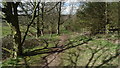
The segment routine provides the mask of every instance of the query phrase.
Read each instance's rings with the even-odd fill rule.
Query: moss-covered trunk
[[[5,6],[6,11],[5,15],[6,13],[6,18],[7,22],[11,24],[12,32],[14,42],[14,46],[13,44],[14,47],[13,49],[14,53],[13,51],[13,57],[16,58],[17,58],[17,57],[22,55],[22,50],[21,37],[21,32],[19,26],[18,17],[17,8],[19,4],[19,2],[13,3],[15,2],[6,2],[6,8]]]
[[[15,32],[14,36],[16,48],[17,55],[20,56],[22,55],[22,49],[21,38],[21,34],[19,26],[18,17],[17,9],[18,5],[18,3],[14,4],[13,5],[14,13],[13,17],[14,17],[12,22],[12,26],[15,28]]]

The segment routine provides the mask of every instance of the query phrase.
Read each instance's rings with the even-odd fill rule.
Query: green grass
[[[2,35],[3,37],[8,35],[11,34],[11,28],[7,26],[2,26]]]
[[[61,33],[66,34],[71,34],[72,32],[68,30],[60,30]]]
[[[2,25],[0,25],[0,39],[2,36]]]
[[[78,59],[77,65],[80,66],[85,66],[91,56],[91,52],[90,48],[94,51],[96,51],[97,47],[100,48],[104,46],[105,46],[105,48],[99,52],[98,53],[96,56],[100,55],[98,54],[102,54],[104,55],[100,57],[95,65],[99,65],[102,61],[103,58],[107,55],[109,55],[108,58],[110,55],[111,54],[115,54],[115,51],[117,47],[117,45],[110,42],[111,41],[105,40],[103,40],[107,38],[108,40],[108,38],[111,39],[117,39],[118,37],[118,35],[99,35],[94,37],[92,41],[89,41],[91,42],[85,45],[80,46],[67,50],[63,53],[62,54],[61,59],[62,57],[61,61],[63,61],[62,65],[65,66],[71,65],[71,63],[69,57],[71,56],[72,58],[71,59],[75,60],[76,58],[76,56],[72,54],[75,54],[73,53],[80,54],[79,58]],[[46,34],[43,36],[41,36],[37,39],[44,39],[48,41],[49,41],[49,43],[48,47],[51,47],[55,45],[55,42],[59,40],[59,36],[56,34],[48,35],[50,34]],[[28,57],[27,59],[29,60],[28,62],[30,65],[35,64],[43,63],[42,62],[41,56],[45,56],[43,55],[38,55],[36,56],[29,57],[31,58],[30,61]],[[81,40],[87,41],[88,39],[88,37],[75,34],[73,34],[73,37],[72,37],[68,40],[73,41]],[[0,31],[2,31],[2,34],[4,36],[9,35],[7,34],[11,34],[11,29],[7,26],[2,27],[2,30],[1,29]],[[26,52],[27,51],[31,51],[37,49],[44,48],[41,46],[37,46],[31,49],[27,49],[23,50]],[[72,32],[64,30],[62,31],[61,32],[65,34],[72,35]],[[113,65],[117,65],[117,59],[114,60],[109,63],[112,63]],[[27,39],[33,39],[31,38],[35,39],[36,37],[34,36],[30,37],[32,36],[27,36]],[[33,28],[30,28],[30,31],[34,33],[37,31]],[[21,29],[22,32],[25,32],[25,28],[27,28],[22,26]],[[43,45],[45,46],[46,44],[44,42],[40,42],[40,43],[44,43]],[[81,42],[76,42],[78,43],[74,43],[77,44]],[[69,59],[69,60],[67,60],[65,59]],[[81,50],[78,50],[79,49]]]
[[[112,43],[108,41],[102,40],[103,39],[99,40],[94,40],[92,41],[88,44],[76,47],[77,48],[70,49],[64,52],[62,56],[63,60],[62,58],[63,62],[63,66],[67,66],[72,64],[71,61],[72,60],[74,60],[75,62],[76,55],[73,54],[77,54],[75,53],[79,54],[77,65],[80,66],[85,66],[86,65],[88,61],[91,56],[91,55],[92,51],[94,51],[98,50],[97,49],[104,47],[102,46],[106,46],[102,49],[100,50],[102,51],[100,51],[95,55],[94,59],[98,57],[96,56],[99,56],[101,53],[102,55],[97,61],[95,64],[96,65],[98,65],[102,63],[102,60],[106,57],[104,56],[111,57],[109,56],[115,54],[117,46],[117,45]],[[118,65],[117,61],[118,59],[117,58],[115,59],[108,63],[110,63],[114,65],[114,66]],[[92,50],[91,52],[91,48]],[[78,50],[79,49],[81,50]]]

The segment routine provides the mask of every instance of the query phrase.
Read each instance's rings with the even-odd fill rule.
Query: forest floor
[[[76,64],[74,62],[78,63],[75,65],[81,66],[85,66],[88,62],[92,55],[92,51],[93,52],[100,49],[101,48],[105,46],[105,48],[101,49],[100,52],[99,52],[95,55],[93,59],[89,65],[92,65],[94,61],[95,62],[96,62],[95,65],[98,65],[103,62],[102,61],[104,58],[105,60],[107,55],[109,57],[114,54],[115,54],[115,49],[118,44],[119,42],[120,44],[120,40],[118,40],[118,36],[115,34],[108,35],[98,34],[100,35],[92,36],[92,38],[93,40],[89,42],[88,43],[81,46],[76,47],[71,49],[69,49],[63,52],[58,54],[59,53],[52,54],[46,57],[47,61],[47,65],[50,66],[75,66],[72,64]],[[63,45],[67,42],[65,41],[72,40],[70,41],[75,40],[80,40],[78,39],[84,36],[84,34],[75,32],[70,32],[69,34],[65,33],[60,35],[60,36],[55,35],[49,36],[51,35],[46,35],[42,37],[40,37],[40,39],[42,38],[47,39],[51,39],[49,40],[53,42],[51,42],[50,42],[49,46],[53,46],[54,42],[53,44],[54,41],[58,40],[62,41],[58,44],[61,45]],[[38,55],[36,56],[30,57],[30,59],[28,58],[26,59],[29,59],[28,64],[31,65],[38,65],[38,66],[43,64],[44,60],[40,58],[42,57],[40,56],[44,56],[42,55]],[[10,30],[9,27],[4,27],[3,30],[4,30],[3,32],[3,36],[8,36],[6,35],[10,34]],[[106,65],[115,65],[119,64],[117,62],[117,58],[114,60],[113,60],[109,63]],[[36,40],[32,40],[31,39],[32,36],[28,37],[27,38],[28,41],[30,39],[32,41],[27,42],[29,43],[28,45],[33,42],[34,42],[35,44]],[[97,59],[98,55],[99,56],[102,55],[97,61],[94,60]],[[32,48],[34,47],[28,46]],[[8,41],[10,40],[8,39],[7,39]],[[40,43],[39,40],[38,42]],[[78,55],[79,57],[76,56]],[[75,44],[77,44],[76,42]]]
[[[47,57],[48,63],[51,63],[48,66],[59,66],[61,64],[62,61],[61,61],[61,56],[65,56],[64,55],[60,53],[60,54],[58,54],[56,53],[56,54],[53,54]],[[116,45],[120,44],[120,40],[116,37],[97,38],[95,39],[96,41],[103,41],[103,45],[111,45],[111,44],[114,45],[113,48]],[[79,35],[79,33],[74,34],[76,33],[69,35],[69,37],[76,36],[76,35]],[[94,42],[88,42],[87,44],[84,45],[90,45],[94,43],[95,44]],[[110,44],[104,44],[104,41],[105,43],[108,43],[109,42]],[[111,52],[111,50],[110,51],[112,55],[112,53],[114,53],[114,52]],[[106,48],[109,49],[109,48]],[[93,46],[93,47],[95,47]],[[109,52],[109,50],[108,51]],[[87,56],[87,57],[89,57]],[[67,35],[66,35],[67,36]],[[106,41],[106,42],[105,41]],[[99,44],[99,43],[98,43]],[[91,46],[92,47],[92,46]]]

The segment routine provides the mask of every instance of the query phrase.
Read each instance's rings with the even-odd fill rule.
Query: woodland
[[[0,31],[2,31],[2,36],[0,36],[2,45],[1,50],[2,48],[2,58],[0,61],[3,63],[1,64],[3,68],[10,68],[8,67],[17,68],[60,68],[65,68],[63,67],[70,68],[118,68],[120,63],[120,41],[119,37],[120,37],[119,33],[120,29],[120,2],[72,2],[68,4],[65,4],[68,2],[14,2],[1,2],[2,5],[0,7],[2,9],[0,12],[1,18],[2,16],[2,21],[0,27],[1,27]],[[66,7],[70,7],[68,12],[63,12],[68,8]]]

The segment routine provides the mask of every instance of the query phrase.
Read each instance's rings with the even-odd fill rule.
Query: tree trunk
[[[38,38],[41,34],[40,33],[40,27],[39,16],[39,6],[38,8],[38,12],[37,23],[37,36]]]
[[[42,3],[42,8],[41,9],[42,13],[41,17],[42,15],[41,27],[42,25],[41,30],[41,34],[43,37],[44,33],[44,3]]]
[[[13,52],[14,50],[13,54],[13,57],[16,58],[17,58],[17,57],[22,55],[22,51],[21,38],[21,32],[19,28],[18,16],[17,9],[17,8],[19,4],[19,2],[13,3],[15,2],[6,2],[7,6],[6,4],[6,8],[7,10],[6,11],[7,19],[6,19],[8,23],[9,23],[13,26],[11,26],[12,30],[12,32],[14,40],[14,44],[13,47],[14,45]]]
[[[16,51],[18,56],[21,56],[22,55],[22,51],[21,38],[21,31],[20,31],[18,17],[17,8],[19,4],[18,2],[15,4],[13,4],[14,13],[13,17],[15,17],[11,19],[14,19],[12,21],[12,25],[15,29],[16,34],[14,35],[15,43],[15,44],[17,47]]]
[[[57,33],[59,36],[60,32],[60,24],[61,20],[60,22],[61,18],[61,2],[58,4],[60,4],[59,7],[59,13],[57,26]]]

